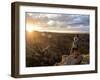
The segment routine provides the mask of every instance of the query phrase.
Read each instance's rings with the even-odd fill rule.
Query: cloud
[[[55,21],[51,20],[49,20],[47,24],[50,26],[53,26],[57,23]]]
[[[90,21],[90,16],[89,15],[85,15],[73,14],[56,14],[42,13],[27,13],[27,17],[30,17],[37,20],[37,19],[41,21],[41,23],[47,26],[49,30],[50,28],[54,29],[65,30],[63,29],[67,30],[69,29],[72,30],[70,29],[74,30],[85,31],[89,32],[89,21],[90,23],[89,19]]]

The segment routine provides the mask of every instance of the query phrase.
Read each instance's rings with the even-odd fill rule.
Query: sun
[[[36,31],[41,29],[42,28],[38,25],[34,24],[27,24],[26,26],[26,30],[27,32],[31,32]]]
[[[26,27],[26,31],[31,32],[33,31],[33,26],[28,24]]]

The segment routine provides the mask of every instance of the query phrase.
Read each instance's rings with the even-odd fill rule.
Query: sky
[[[82,32],[89,33],[89,23],[90,17],[89,15],[71,14],[60,14],[46,13],[35,13],[27,12],[26,15],[26,29],[28,30],[29,28],[34,30],[35,31],[44,31],[59,32],[69,32],[73,33],[80,32],[80,33]]]

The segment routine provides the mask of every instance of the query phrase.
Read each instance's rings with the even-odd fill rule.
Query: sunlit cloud
[[[69,31],[85,32],[89,33],[89,15],[85,15],[73,14],[55,14],[41,13],[27,13],[26,16],[26,24],[38,25],[40,25],[35,27],[37,27],[36,29],[33,25],[33,28],[35,28],[35,30],[39,31],[41,27],[41,31],[56,31],[60,32],[63,31],[61,32],[66,31],[68,32]]]

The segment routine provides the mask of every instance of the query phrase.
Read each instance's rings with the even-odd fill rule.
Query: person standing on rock
[[[83,59],[82,55],[79,50],[79,40],[78,35],[75,35],[73,39],[72,46],[71,47],[70,54],[67,56],[63,55],[62,57],[62,61],[61,64],[64,65],[72,65],[81,64],[81,62]]]

